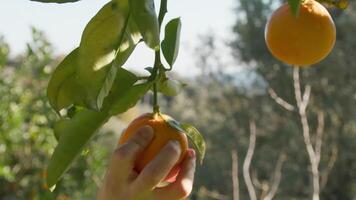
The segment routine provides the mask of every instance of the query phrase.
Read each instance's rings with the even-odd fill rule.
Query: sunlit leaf
[[[136,105],[137,102],[149,91],[152,86],[153,82],[147,82],[139,84],[138,84],[131,87],[127,90],[122,92],[120,97],[119,95],[113,102],[109,112],[111,115],[116,115],[122,113],[126,111],[130,108]]]
[[[97,110],[101,108],[103,100],[108,94],[109,92],[115,77],[117,68],[115,67],[110,68],[110,65],[115,58],[116,50],[119,47],[123,37],[119,37],[125,33],[126,24],[128,23],[129,9],[126,1],[115,1],[107,4],[93,17],[87,25],[83,33],[79,49],[79,67],[77,75],[78,80],[85,92],[85,102],[88,107]]]
[[[156,12],[155,9],[154,0],[130,0],[130,7],[132,14],[140,32],[143,37],[143,39],[148,46],[153,49],[155,49],[159,48],[160,39],[159,34],[159,25]]]
[[[206,146],[205,141],[202,135],[196,128],[191,125],[183,123],[181,126],[185,131],[188,137],[192,143],[194,147],[195,150],[197,151],[200,163],[202,163],[205,156]]]
[[[78,49],[75,49],[60,63],[53,73],[48,85],[47,90],[47,95],[50,103],[53,108],[58,112],[62,109],[67,107],[75,103],[77,104],[81,104],[81,91],[76,81],[75,77],[76,69],[78,65],[77,59],[78,57]]]
[[[162,48],[162,52],[168,64],[171,66],[173,65],[177,57],[179,50],[180,37],[181,27],[181,22],[180,18],[177,18],[172,20],[166,25],[165,32],[165,37],[161,44]]]
[[[158,87],[158,91],[163,94],[169,96],[175,96],[179,94],[183,89],[186,85],[187,84],[182,83],[179,81],[170,79],[166,79],[161,82],[159,82]]]
[[[47,177],[47,183],[49,187],[54,186],[63,173],[68,169],[70,165],[77,156],[81,151],[89,140],[93,135],[102,125],[102,124],[108,120],[109,116],[107,113],[101,112],[97,112],[89,110],[83,110],[76,114],[71,120],[65,121],[60,121],[61,125],[57,126],[57,129],[54,130],[56,135],[60,136],[59,138],[59,142],[54,151],[47,169],[48,176]]]
[[[59,138],[59,142],[52,156],[48,169],[47,183],[49,187],[52,187],[69,167],[74,160],[81,152],[85,146],[85,145],[100,127],[112,116],[116,114],[119,114],[125,111],[137,102],[147,91],[143,86],[148,86],[149,83],[134,85],[137,80],[136,75],[122,68],[120,68],[117,73],[114,85],[110,94],[104,103],[104,108],[102,111],[98,112],[86,109],[76,112],[72,119],[68,119],[60,120],[55,126],[54,132],[56,137]]]

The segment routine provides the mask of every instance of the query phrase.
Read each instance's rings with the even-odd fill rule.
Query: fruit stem
[[[161,74],[163,72],[164,74],[164,69],[160,57],[161,52],[159,47],[159,49],[155,52],[155,58],[152,75],[153,75],[154,80],[153,89],[153,113],[159,113],[158,99],[157,82],[157,75]],[[160,9],[158,18],[159,24],[159,32],[160,34],[161,30],[162,23],[166,13],[167,13],[167,0],[161,0]]]

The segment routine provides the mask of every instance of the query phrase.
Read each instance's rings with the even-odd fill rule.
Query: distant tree
[[[317,114],[321,109],[325,114],[325,133],[323,141],[328,145],[323,146],[320,166],[320,170],[325,171],[322,176],[321,184],[322,194],[321,199],[351,199],[355,197],[355,176],[349,173],[356,170],[352,167],[348,169],[347,165],[354,166],[356,159],[348,153],[355,150],[352,144],[355,144],[356,131],[353,127],[355,123],[355,109],[352,109],[355,99],[354,95],[356,90],[355,81],[352,77],[356,74],[353,59],[351,52],[355,50],[355,41],[350,38],[354,36],[356,18],[353,13],[355,12],[355,2],[351,2],[349,7],[346,11],[335,10],[331,10],[337,29],[337,40],[336,45],[331,55],[326,59],[312,68],[302,70],[301,76],[302,82],[310,84],[312,91],[308,113],[311,117],[309,121],[313,130],[317,128]],[[242,61],[250,66],[254,66],[253,70],[267,82],[267,87],[273,88],[280,96],[288,102],[295,104],[294,94],[292,79],[292,68],[281,63],[271,56],[267,49],[263,39],[264,28],[267,17],[274,5],[269,2],[261,0],[238,0],[236,13],[238,13],[236,22],[233,29],[236,36],[231,45],[238,62]],[[292,187],[288,188],[288,184],[284,184],[281,191],[283,195],[290,195],[290,197],[299,197],[303,194],[310,194],[311,186],[311,178],[302,178],[302,174],[308,173],[303,170],[299,171],[300,176],[294,178]],[[288,117],[281,108],[272,108],[282,116],[287,116],[290,120],[289,124],[293,124],[293,121],[298,122],[294,115]],[[293,162],[298,165],[297,169],[307,166],[301,157]],[[335,148],[338,149],[337,159],[334,168],[331,170],[332,155],[335,154]],[[290,131],[295,132],[289,136],[296,142],[299,140],[296,131],[301,131],[300,127]],[[301,156],[306,153],[300,150],[301,143],[295,150],[290,146],[291,151],[299,152]],[[330,172],[328,180],[324,177]],[[293,126],[301,127],[298,123]],[[284,181],[291,181],[288,177]],[[316,138],[312,138],[313,143]]]
[[[9,57],[9,46],[3,37],[0,37],[0,199],[4,200],[21,199],[65,199],[65,197],[72,199],[94,199],[97,188],[105,169],[106,158],[111,150],[106,146],[116,146],[112,142],[112,134],[107,134],[99,139],[95,139],[98,143],[94,146],[89,145],[69,172],[57,186],[52,194],[46,187],[44,171],[47,165],[50,156],[56,143],[57,143],[52,131],[53,122],[58,117],[54,111],[49,106],[46,94],[46,89],[50,74],[57,62],[53,54],[53,48],[42,32],[33,28],[32,31],[32,41],[27,44],[26,52],[14,58]]]

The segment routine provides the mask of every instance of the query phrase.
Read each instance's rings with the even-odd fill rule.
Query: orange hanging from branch
[[[273,12],[266,26],[265,33],[265,39],[269,50],[276,58],[290,65],[305,66],[317,63],[324,59],[331,51],[335,43],[336,37],[336,29],[332,18],[326,8],[315,0],[306,0],[300,4],[299,16],[294,16],[287,2]]]
[[[135,165],[135,169],[138,173],[142,171],[145,166],[151,161],[170,140],[177,140],[180,144],[181,150],[181,154],[179,159],[177,163],[170,172],[167,176],[164,181],[173,182],[179,171],[181,162],[183,160],[188,148],[188,142],[186,134],[178,131],[178,130],[170,126],[167,122],[167,120],[174,120],[166,115],[158,113],[154,114],[150,113],[146,113],[138,117],[132,121],[122,135],[119,141],[119,144],[123,144],[137,132],[142,126],[148,125],[152,127],[154,131],[154,136],[151,142],[141,154],[137,158]]]

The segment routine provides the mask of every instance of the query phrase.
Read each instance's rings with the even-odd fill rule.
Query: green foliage
[[[130,0],[129,2],[131,7],[132,15],[143,37],[143,39],[148,46],[153,49],[159,49],[160,38],[159,29],[159,24],[156,13],[155,8],[154,0]]]
[[[181,124],[182,128],[184,129],[187,134],[188,137],[192,143],[194,147],[194,148],[198,153],[199,160],[202,165],[205,156],[206,146],[205,141],[202,135],[194,126],[187,124],[183,124],[185,123]]]
[[[78,57],[78,49],[75,49],[60,63],[53,73],[51,78],[48,84],[47,91],[47,95],[50,103],[53,109],[54,109],[58,112],[64,108],[68,108],[70,106],[74,104],[82,105],[82,96],[81,91],[78,85],[76,77],[76,68],[78,65],[77,59]]]
[[[172,67],[178,55],[179,50],[180,38],[181,26],[181,22],[180,18],[177,18],[172,20],[166,25],[165,32],[165,37],[161,44],[162,50],[162,52],[167,62]]]
[[[60,177],[68,168],[75,158],[83,149],[89,140],[93,135],[101,126],[108,118],[107,113],[91,111],[92,110],[83,110],[78,113],[71,119],[66,121],[61,121],[61,127],[54,130],[55,134],[60,136],[59,139],[58,144],[55,149],[50,162],[47,169],[48,176],[47,177],[47,183],[50,188],[53,187]]]
[[[166,1],[162,1],[160,12],[158,20],[153,0],[113,0],[105,5],[90,21],[85,28],[81,38],[80,46],[71,53],[63,60],[55,71],[49,83],[48,94],[51,106],[60,114],[62,110],[66,113],[55,125],[54,129],[55,135],[59,142],[54,152],[49,165],[47,180],[50,187],[54,186],[59,179],[66,171],[90,139],[110,117],[123,113],[133,106],[152,88],[155,97],[158,93],[156,85],[161,81],[160,77],[166,77],[165,72],[169,71],[163,67],[160,58],[160,26],[166,12]],[[149,47],[155,51],[155,61],[149,77],[140,78],[122,67],[140,41],[144,41]],[[179,18],[168,23],[166,38],[163,44],[167,61],[171,66],[170,71],[178,53],[180,28],[181,24]],[[175,80],[167,80],[160,87],[160,92],[172,96],[177,95],[185,85]],[[154,112],[156,111],[158,99],[154,97]]]
[[[134,83],[138,80],[135,75],[121,68],[117,73],[115,85],[104,104],[103,110],[99,112],[85,109],[78,111],[71,119],[59,121],[59,124],[54,128],[55,135],[59,136],[59,142],[53,154],[47,170],[48,174],[47,183],[49,187],[53,187],[61,176],[66,172],[70,165],[83,149],[89,140],[110,117],[124,112],[135,105],[140,98],[150,89],[152,83],[150,82],[134,85]]]
[[[0,69],[0,186],[0,199],[8,200],[13,199],[53,199],[69,197],[75,199],[89,199],[95,196],[97,186],[94,184],[93,177],[100,177],[105,171],[105,167],[106,159],[114,146],[111,141],[107,141],[109,134],[102,135],[101,138],[94,138],[95,146],[90,143],[87,147],[90,151],[89,155],[79,157],[67,174],[57,185],[56,190],[52,193],[47,190],[45,186],[45,170],[54,147],[57,143],[52,130],[58,117],[52,110],[47,102],[46,91],[47,83],[57,61],[53,60],[52,47],[41,32],[32,28],[32,41],[28,43],[26,52],[13,58],[6,56],[3,57],[6,62]],[[5,55],[9,55],[8,46],[3,38],[0,45],[0,49],[7,49]]]
[[[4,38],[3,36],[0,36],[0,48],[1,46],[0,51],[0,70],[1,68],[1,67],[5,65],[7,62],[7,61],[9,54],[9,46],[5,43]]]
[[[176,96],[183,90],[186,85],[186,84],[179,82],[181,81],[166,78],[165,79],[159,82],[158,85],[158,91],[163,94],[167,96]]]
[[[96,110],[100,110],[104,99],[108,94],[114,80],[117,68],[122,66],[115,66],[114,70],[110,70],[111,63],[115,56],[115,50],[121,45],[122,41],[119,36],[125,33],[128,21],[128,6],[126,1],[118,1],[116,2],[110,2],[103,7],[90,21],[84,30],[79,48],[79,52],[77,74],[77,78],[80,85],[84,88],[85,96],[85,102],[88,107]]]

